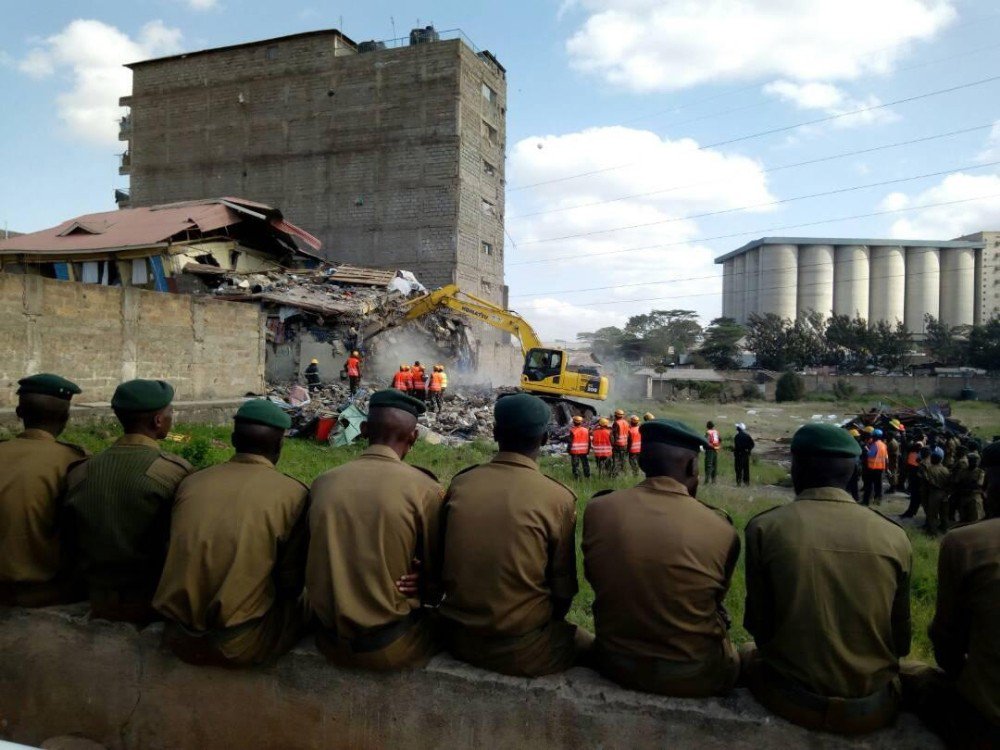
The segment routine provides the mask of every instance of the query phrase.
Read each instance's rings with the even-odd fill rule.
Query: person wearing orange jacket
[[[433,407],[436,413],[440,413],[443,406],[443,395],[446,384],[446,377],[443,371],[443,365],[435,364],[429,382],[428,396],[431,407]]]
[[[601,417],[598,424],[591,433],[591,447],[595,460],[598,476],[604,478],[613,476],[612,455],[612,435],[607,418]]]
[[[584,478],[589,479],[591,475],[589,458],[590,446],[590,432],[587,427],[583,425],[583,417],[578,415],[573,417],[572,424],[567,437],[567,451],[571,459],[571,466],[574,479],[580,479],[581,468]]]
[[[614,421],[611,426],[613,447],[612,477],[620,473],[624,473],[628,451],[629,429],[629,423],[625,418],[625,412],[621,409],[616,409],[614,413]]]
[[[874,496],[874,505],[881,505],[883,497],[883,477],[888,463],[888,448],[882,440],[882,430],[874,429],[866,442],[862,474],[863,484],[862,504],[867,506],[871,504]]]
[[[344,365],[344,371],[347,376],[349,382],[350,394],[353,396],[357,391],[359,387],[361,378],[361,359],[358,350],[353,350]]]
[[[715,427],[714,422],[708,421],[706,425],[706,429],[705,438],[709,446],[705,450],[705,457],[704,461],[705,471],[705,484],[715,483],[717,479],[718,456],[721,448],[721,437],[719,432]]]
[[[639,455],[641,451],[642,441],[640,431],[640,418],[636,415],[631,415],[629,419],[628,448],[628,458],[630,468],[635,475],[641,472],[639,465]]]
[[[393,378],[392,387],[397,390],[406,393],[410,391],[412,380],[409,367],[407,364],[403,364]]]
[[[425,370],[418,359],[411,368],[411,391],[410,395],[422,401],[427,401],[427,385],[425,382]]]

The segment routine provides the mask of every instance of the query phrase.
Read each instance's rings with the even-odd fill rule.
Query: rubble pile
[[[867,411],[862,412],[842,426],[862,430],[868,425],[886,432],[893,430],[899,430],[900,426],[907,432],[918,430],[925,433],[929,431],[943,432],[961,437],[968,434],[968,428],[958,420],[951,418],[951,408],[949,403],[927,405],[919,409],[904,407],[891,408],[880,404]]]

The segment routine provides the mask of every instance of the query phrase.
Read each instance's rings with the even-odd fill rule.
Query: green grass
[[[752,515],[790,500],[790,491],[772,485],[787,482],[787,468],[754,458],[751,470],[753,484],[748,488],[735,488],[731,454],[724,452],[720,458],[719,485],[701,487],[698,498],[729,513],[741,534]],[[908,529],[914,552],[914,569],[912,579],[913,658],[933,661],[927,630],[935,606],[938,544],[916,530]],[[361,452],[361,447],[332,448],[312,441],[291,439],[286,442],[279,469],[308,484],[320,473],[350,460]],[[475,442],[452,448],[418,442],[407,461],[432,470],[445,485],[455,473],[468,466],[489,460],[495,448],[490,442]],[[228,428],[182,424],[174,427],[176,432],[191,438],[187,443],[164,442],[165,449],[184,455],[198,467],[223,461],[232,455]],[[573,480],[566,456],[543,457],[543,470],[572,488],[578,499],[578,544],[582,530],[582,519],[587,500],[598,490],[631,486],[638,481],[635,477],[621,477],[614,480]],[[113,442],[121,433],[116,423],[101,423],[87,427],[71,427],[63,437],[96,452]],[[725,603],[733,619],[732,638],[739,644],[750,638],[742,626],[745,585],[742,556]],[[580,591],[569,614],[570,621],[592,630],[593,592],[583,576],[582,555],[578,555]],[[994,405],[971,404],[960,407],[961,419],[1000,433],[1000,410]],[[683,417],[693,424],[703,424],[706,414],[718,413],[727,406],[692,403],[683,404]],[[797,412],[819,414],[814,405],[798,404]],[[671,413],[660,406],[660,414]]]

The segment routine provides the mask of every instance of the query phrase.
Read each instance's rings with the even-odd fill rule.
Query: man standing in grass
[[[712,421],[708,421],[706,425],[705,439],[707,443],[705,450],[705,483],[715,483],[717,479],[718,461],[718,455],[721,448],[721,438],[719,433]]]

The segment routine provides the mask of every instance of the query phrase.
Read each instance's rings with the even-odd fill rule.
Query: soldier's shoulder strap
[[[160,455],[159,458],[167,461],[185,470],[190,473],[194,470],[194,467],[185,459],[180,455],[166,451],[160,451]]]
[[[280,472],[282,476],[287,478],[303,488],[307,491],[309,490],[309,485],[295,477],[289,474],[284,472]]]
[[[166,451],[161,451],[157,459],[152,462],[146,471],[145,476],[157,482],[169,486],[175,486],[186,476],[194,472],[194,467],[186,460],[180,456]]]
[[[85,457],[70,464],[67,470],[67,490],[71,490],[78,485],[87,477],[89,458]]]
[[[591,496],[590,501],[606,495],[610,494],[616,490],[610,488],[608,489],[600,490],[595,493]]]
[[[60,440],[57,440],[57,443],[72,450],[74,452],[81,458],[90,458],[90,453],[84,448],[72,443]]]
[[[465,467],[452,476],[452,480],[460,476],[478,468],[479,468],[485,464],[476,464]]]
[[[559,486],[559,487],[567,492],[574,498],[577,497],[575,493],[572,489],[562,482],[547,474],[541,474],[552,482]]]
[[[725,510],[707,503],[699,499],[695,498],[701,505],[718,515],[725,520],[731,525],[733,525],[732,517]]]
[[[748,524],[752,523],[761,518],[778,510],[785,506],[781,505],[778,505],[762,511],[756,514],[749,519]]]
[[[406,464],[411,468],[425,475],[435,482],[439,483],[439,480],[436,474],[430,470],[424,467],[411,464]]]
[[[862,506],[883,520],[905,531],[904,527],[894,519],[882,513],[879,509],[869,506]]]

